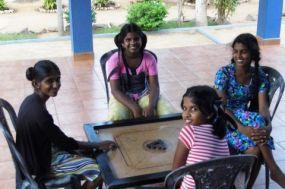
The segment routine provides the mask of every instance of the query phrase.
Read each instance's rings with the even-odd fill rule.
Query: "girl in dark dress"
[[[27,164],[30,173],[36,176],[36,180],[40,183],[40,179],[48,175],[56,176],[73,175],[82,175],[86,180],[86,181],[82,188],[96,188],[100,179],[99,175],[100,173],[96,162],[91,158],[79,156],[73,151],[78,149],[89,150],[96,149],[105,151],[116,147],[115,143],[111,141],[104,141],[97,143],[85,142],[77,141],[71,137],[67,137],[54,123],[53,119],[46,108],[46,102],[51,97],[55,97],[57,94],[61,85],[60,79],[61,75],[59,68],[56,64],[48,60],[43,60],[36,63],[35,66],[27,69],[26,74],[27,79],[32,82],[32,86],[34,87],[34,93],[26,97],[21,106],[18,114],[16,143],[17,147]]]

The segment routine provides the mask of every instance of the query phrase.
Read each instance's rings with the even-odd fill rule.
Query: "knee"
[[[262,164],[263,160],[261,150],[257,147],[253,147],[249,148],[246,152],[246,154],[251,154],[256,156],[257,158],[254,165],[255,169],[258,170],[259,170]],[[260,171],[256,171],[258,172]]]
[[[173,108],[169,102],[165,100],[160,98],[158,101],[157,106],[157,114],[160,115],[164,115],[174,113]]]
[[[108,116],[108,120],[115,121],[127,119],[131,119],[133,117],[131,112],[129,110],[123,109],[118,110],[116,109],[109,109]]]
[[[247,151],[246,149],[246,154],[249,154],[256,155],[258,159],[261,157],[261,149],[260,151],[259,147],[250,147]]]
[[[122,120],[124,119],[128,119],[132,118],[132,114],[130,110],[125,106],[117,101],[113,100],[115,101],[110,101],[109,104],[108,119],[112,121]]]

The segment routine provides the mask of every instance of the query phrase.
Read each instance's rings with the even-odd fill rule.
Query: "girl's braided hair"
[[[213,134],[217,136],[221,139],[225,137],[226,131],[227,121],[230,121],[232,124],[236,124],[230,120],[229,120],[229,116],[225,113],[222,106],[222,102],[215,89],[205,85],[197,85],[199,86],[194,86],[187,89],[186,92],[183,96],[183,98],[181,102],[181,108],[183,108],[183,101],[184,97],[185,97],[191,98],[192,103],[196,104],[201,112],[205,117],[209,117],[209,123],[213,125],[213,130],[214,128]]]
[[[250,104],[251,108],[258,109],[258,94],[260,81],[259,76],[259,62],[261,58],[260,57],[260,49],[258,43],[258,42],[255,36],[249,33],[244,33],[239,35],[233,40],[232,47],[233,49],[236,43],[240,43],[247,47],[251,57],[251,62],[253,61],[255,66],[254,67],[253,80],[252,80],[255,87],[254,90],[254,94]],[[231,62],[234,63],[234,59],[232,57]]]

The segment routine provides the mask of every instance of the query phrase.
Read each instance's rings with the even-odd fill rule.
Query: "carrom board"
[[[109,188],[122,188],[147,184],[162,182],[167,174],[170,172],[174,155],[176,148],[179,133],[183,125],[181,118],[181,114],[173,114],[154,119],[148,120],[127,120],[116,122],[106,122],[85,124],[84,129],[87,135],[89,141],[96,142],[107,140],[112,140],[119,146],[116,150],[105,153],[101,153],[95,157],[99,165],[104,181]],[[160,139],[165,145],[166,149],[164,150],[150,149],[145,146],[147,144]]]

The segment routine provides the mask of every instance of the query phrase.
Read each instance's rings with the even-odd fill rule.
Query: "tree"
[[[195,10],[196,24],[198,26],[207,26],[207,0],[196,0],[195,6]]]
[[[7,9],[6,4],[4,0],[0,0],[0,11],[5,10]]]
[[[217,21],[218,24],[223,24],[227,22],[227,18],[234,12],[238,4],[238,0],[214,0],[214,5],[218,12],[218,16]]]
[[[53,10],[57,8],[56,2],[57,4],[56,0],[44,0],[43,4],[43,8],[47,10]]]
[[[182,23],[184,20],[183,11],[182,10],[183,6],[183,2],[185,1],[182,0],[177,0],[178,14],[178,18],[177,19],[178,23]]]
[[[62,0],[56,0],[57,13],[58,27],[58,31],[59,35],[63,36],[61,35],[63,35],[63,29],[64,31],[63,26],[64,28],[63,23],[63,15],[62,4]]]

